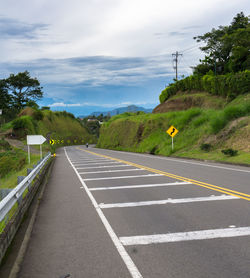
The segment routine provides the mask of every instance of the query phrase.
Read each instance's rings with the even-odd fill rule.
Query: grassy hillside
[[[171,111],[176,111],[185,110],[194,107],[198,107],[206,109],[212,108],[215,109],[221,109],[225,107],[227,103],[227,100],[223,97],[211,95],[211,94],[204,92],[191,91],[187,93],[186,92],[178,91],[176,94],[169,99],[155,107],[153,111],[153,113],[163,113]]]
[[[238,97],[229,103],[218,100],[222,108],[213,109],[211,108],[207,109],[195,107],[182,111],[173,111],[165,113],[155,114],[145,114],[141,113],[138,115],[131,113],[127,113],[113,117],[110,121],[103,125],[100,131],[100,136],[97,147],[138,152],[146,152],[154,154],[169,155],[205,159],[211,159],[220,161],[237,162],[250,164],[250,94],[245,94]],[[172,124],[180,131],[174,138],[174,150],[171,149],[171,137],[165,132]],[[237,155],[230,156],[230,150],[228,156],[221,152],[228,149],[238,150]]]
[[[30,108],[26,108],[20,113],[18,118],[4,125],[0,130],[0,180],[1,178],[0,187],[4,186],[16,176],[16,173],[25,172],[25,169],[31,165],[27,165],[27,156],[26,135],[31,135],[40,134],[47,138],[53,139],[56,144],[52,145],[46,142],[43,145],[43,153],[49,151],[54,152],[57,147],[65,145],[83,144],[87,142],[91,143],[95,143],[97,139],[95,136],[89,134],[79,121],[71,114],[66,112],[54,112],[47,110],[41,111]],[[32,146],[33,153],[31,158],[33,163],[40,158],[39,153],[35,148],[39,149],[39,146]]]
[[[42,111],[40,110],[36,111],[31,108],[27,108],[21,112],[18,118],[7,124],[3,126],[2,131],[9,129],[9,133],[12,133],[13,137],[18,139],[25,140],[27,134],[40,134],[47,138],[54,139],[56,146],[77,144],[89,142],[89,143],[93,143],[97,140],[95,136],[89,134],[88,132],[82,125],[71,113],[63,112],[54,112],[47,110]]]

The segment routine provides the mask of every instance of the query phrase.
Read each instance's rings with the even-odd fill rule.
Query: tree
[[[6,88],[6,82],[4,80],[0,80],[0,109],[2,109],[3,116],[6,119],[8,119],[11,113],[11,109],[12,99],[10,95],[8,94],[8,90]]]
[[[31,78],[29,73],[30,72],[26,71],[25,72],[21,72],[16,75],[12,74],[11,73],[10,77],[4,80],[6,88],[8,92],[12,99],[14,109],[18,112],[30,103],[31,103],[42,98],[43,94],[42,89],[39,82],[36,78]]]
[[[233,20],[229,26],[219,26],[218,29],[213,28],[210,32],[208,32],[203,35],[195,37],[193,38],[198,42],[204,41],[205,46],[199,48],[206,54],[205,59],[201,61],[203,63],[195,68],[195,73],[199,73],[204,74],[204,70],[216,69],[216,73],[220,74],[224,74],[229,72],[233,72],[242,71],[249,68],[250,60],[249,62],[250,38],[250,26],[249,17],[244,16],[243,12],[236,14]]]

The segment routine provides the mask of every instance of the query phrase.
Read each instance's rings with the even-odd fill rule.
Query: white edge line
[[[161,174],[149,174],[145,175],[141,175],[133,176],[128,176],[112,177],[97,178],[93,178],[83,179],[83,181],[87,181],[100,180],[109,180],[116,179],[131,178],[149,177],[160,176],[164,176]]]
[[[110,208],[115,208],[132,207],[145,206],[158,205],[173,204],[188,203],[195,202],[214,201],[222,200],[241,199],[235,196],[225,195],[221,195],[219,196],[200,197],[192,198],[188,198],[172,199],[170,198],[165,200],[145,201],[138,202],[118,203],[105,204],[103,203],[99,204],[99,207],[103,209]]]
[[[150,235],[142,236],[120,237],[120,240],[125,246],[130,245],[143,245],[161,243],[178,242],[182,241],[199,240],[211,239],[220,238],[237,237],[242,236],[250,236],[250,227],[239,227],[237,228],[214,229],[208,230],[194,231],[177,233],[159,234]]]
[[[70,161],[67,154],[65,146],[64,148],[65,154],[68,160],[75,172],[83,186],[92,203],[96,210],[103,224],[111,238],[120,255],[128,269],[130,273],[133,278],[143,278],[143,277],[134,263],[117,236],[113,230],[111,226],[100,208],[97,203],[91,192],[90,192],[88,188],[77,171],[74,166]]]
[[[107,190],[125,189],[132,189],[141,188],[158,187],[164,187],[178,185],[182,185],[193,184],[189,182],[173,182],[175,183],[170,183],[156,184],[138,185],[121,186],[109,187],[105,187],[89,188],[90,191]]]
[[[113,152],[121,152],[125,154],[133,155],[138,156],[142,156],[150,158],[165,160],[173,161],[178,162],[190,164],[197,165],[205,167],[210,167],[223,169],[227,170],[238,171],[243,172],[250,173],[250,171],[248,170],[238,169],[222,166],[212,165],[204,163],[200,163],[196,162],[186,161],[180,158],[181,159],[169,158],[165,157],[151,156],[141,153],[134,153],[122,151],[118,151],[106,149],[102,149],[105,150],[107,150]],[[249,167],[247,166],[242,166],[245,167]]]

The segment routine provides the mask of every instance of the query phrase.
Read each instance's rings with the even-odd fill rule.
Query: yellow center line
[[[151,168],[141,165],[123,160],[112,157],[105,155],[100,154],[90,151],[84,150],[79,147],[75,147],[78,149],[82,151],[84,151],[94,155],[106,158],[123,163],[129,165],[151,172],[156,173],[175,179],[192,183],[193,184],[203,187],[216,191],[224,193],[230,195],[235,196],[242,199],[250,201],[250,198],[246,198],[250,196],[250,195],[245,193],[240,192],[222,187],[199,181],[184,177],[169,173],[159,170]]]

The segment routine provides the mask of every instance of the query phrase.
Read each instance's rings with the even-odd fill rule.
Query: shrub
[[[38,110],[33,113],[33,118],[38,121],[42,120],[44,116],[41,110]]]
[[[26,157],[24,153],[20,151],[8,151],[4,153],[1,153],[0,158],[0,176],[1,178],[5,176],[10,172],[13,171],[17,171],[21,169],[22,169],[26,162]]]
[[[218,95],[232,99],[241,94],[248,93],[250,90],[250,71],[246,69],[246,71],[234,73],[229,73],[225,75],[214,75],[211,71],[206,74],[202,76],[197,74],[189,76],[170,85],[162,91],[159,97],[161,104],[165,101],[171,96],[177,93],[178,90],[185,91],[196,90],[200,91],[201,90],[206,91],[214,95]]]
[[[211,144],[210,144],[205,143],[201,144],[200,148],[201,150],[209,152],[210,151],[212,147]]]
[[[155,146],[151,148],[149,153],[152,155],[155,155],[157,148],[158,150],[158,145]]]
[[[229,106],[231,107],[226,107],[224,110],[224,115],[226,120],[229,121],[233,119],[235,119],[241,117],[245,115],[245,111],[244,106]]]
[[[40,109],[43,110],[50,110],[50,107],[48,106],[44,106]]]
[[[216,134],[217,133],[226,126],[227,122],[226,118],[224,117],[224,113],[222,112],[218,113],[215,113],[210,120],[210,122],[212,133]]]
[[[192,123],[193,123],[194,127],[198,127],[204,123],[208,120],[208,117],[206,116],[202,116],[200,117],[196,118],[198,119],[194,119]]]
[[[12,125],[15,133],[18,137],[22,137],[25,136],[30,133],[31,134],[35,134],[36,130],[35,126],[35,122],[32,117],[28,116],[23,116],[21,117],[16,119],[12,121]]]
[[[224,155],[231,156],[236,156],[238,152],[238,151],[230,148],[228,149],[221,150],[221,151]]]
[[[6,140],[2,139],[0,139],[0,151],[1,149],[4,150],[11,150],[11,146],[10,145]]]

